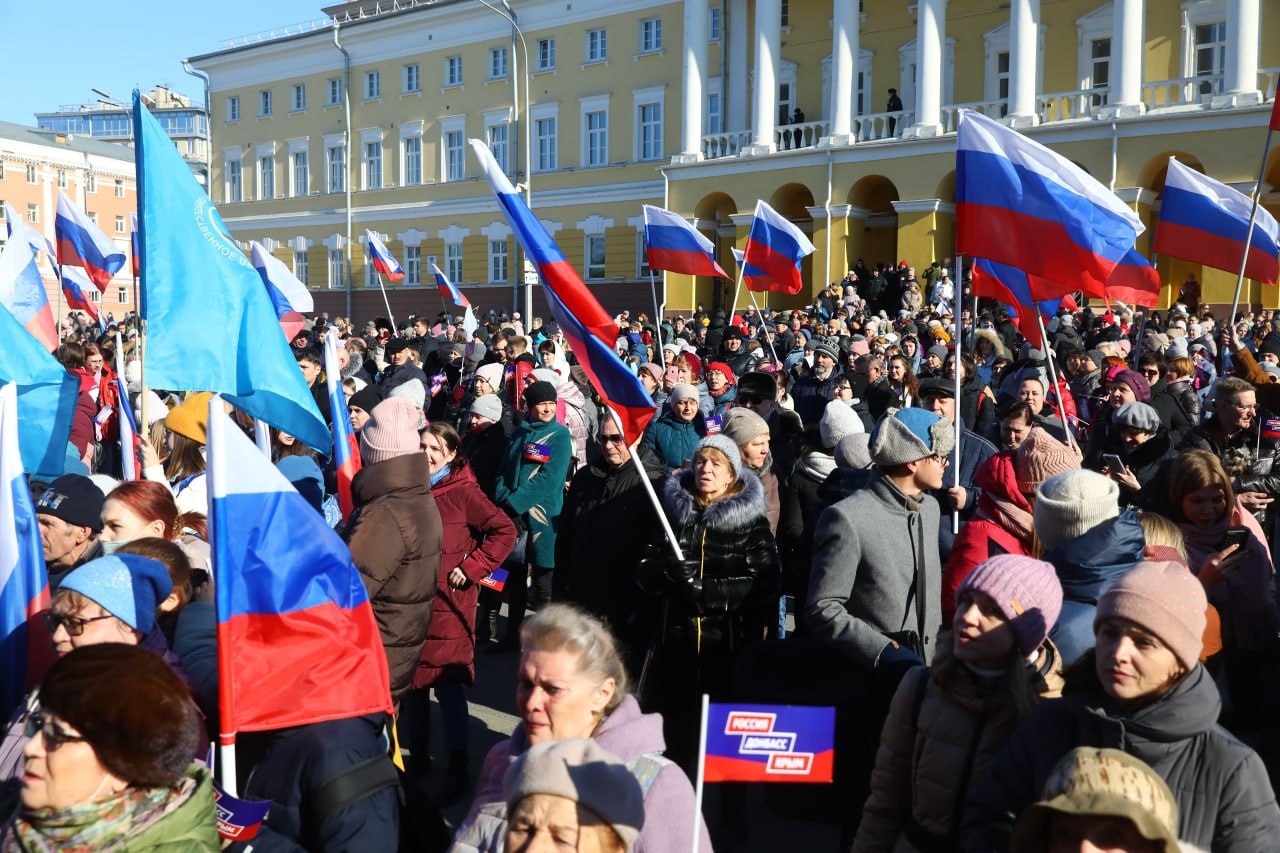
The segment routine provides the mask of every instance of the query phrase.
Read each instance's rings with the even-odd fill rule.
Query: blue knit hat
[[[947,456],[954,447],[954,431],[950,422],[927,410],[919,408],[891,409],[882,416],[875,426],[871,436],[870,452],[873,463],[881,467],[890,467],[916,461],[934,455]]]
[[[93,560],[73,570],[62,582],[59,588],[78,592],[98,604],[104,610],[143,634],[149,633],[154,628],[156,607],[172,593],[172,582],[166,567],[156,560],[132,554],[118,554]]]

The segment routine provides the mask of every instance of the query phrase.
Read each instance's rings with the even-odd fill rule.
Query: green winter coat
[[[528,529],[528,543],[526,549],[526,562],[542,568],[553,568],[555,561],[555,540],[564,499],[565,485],[573,453],[573,441],[568,428],[556,422],[542,422],[526,420],[518,425],[508,444],[495,491],[494,502],[500,506],[506,505],[519,516]],[[549,459],[545,462],[533,461],[526,452],[528,446],[535,443],[549,448]]]

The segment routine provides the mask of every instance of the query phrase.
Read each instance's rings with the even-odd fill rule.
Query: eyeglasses
[[[1154,376],[1158,377],[1160,375],[1160,371],[1157,369],[1145,369],[1141,372],[1146,376]]]
[[[943,467],[948,467],[950,464],[950,457],[935,454],[935,455],[929,457]]]
[[[88,618],[49,611],[43,614],[43,618],[50,635],[54,634],[60,626],[65,627],[67,634],[74,637],[82,635],[88,623],[114,618],[111,614]]]
[[[68,742],[83,742],[87,740],[84,736],[71,735],[41,714],[35,713],[28,716],[24,726],[24,734],[29,739],[34,737],[38,731],[43,737],[45,753],[52,753]]]
[[[620,434],[608,435],[601,433],[599,436],[599,441],[603,444],[621,444],[625,442],[624,436]]]

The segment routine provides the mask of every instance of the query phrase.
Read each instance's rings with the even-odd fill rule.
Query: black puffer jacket
[[[641,584],[652,594],[660,596],[665,607],[661,641],[667,648],[684,648],[695,654],[711,651],[728,652],[741,648],[749,638],[760,638],[771,614],[776,619],[777,597],[780,591],[780,564],[776,545],[766,517],[766,498],[758,476],[741,476],[742,491],[701,508],[695,500],[693,471],[689,470],[669,478],[663,490],[663,506],[684,554],[684,563],[675,561],[666,542],[650,544],[640,569]]]
[[[1074,747],[1085,746],[1121,749],[1145,762],[1165,780],[1178,802],[1179,840],[1220,853],[1272,850],[1280,833],[1280,813],[1264,765],[1256,753],[1216,724],[1221,704],[1217,688],[1203,666],[1198,666],[1161,698],[1132,713],[1121,710],[1106,696],[1089,666],[1078,682],[1071,678],[1064,699],[1042,702],[1021,725],[970,796],[963,823],[963,850],[984,852],[1007,849],[1013,819],[1035,799],[1056,763]]]

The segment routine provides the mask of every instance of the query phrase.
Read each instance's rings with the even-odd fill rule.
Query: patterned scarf
[[[168,800],[182,790],[163,787],[151,788],[130,788],[115,797],[59,809],[50,808],[19,812],[12,824],[18,844],[16,848],[27,853],[89,853],[106,849],[119,843],[140,826],[149,823],[154,813],[167,807]],[[7,843],[12,839],[6,839],[5,850],[11,849]]]

